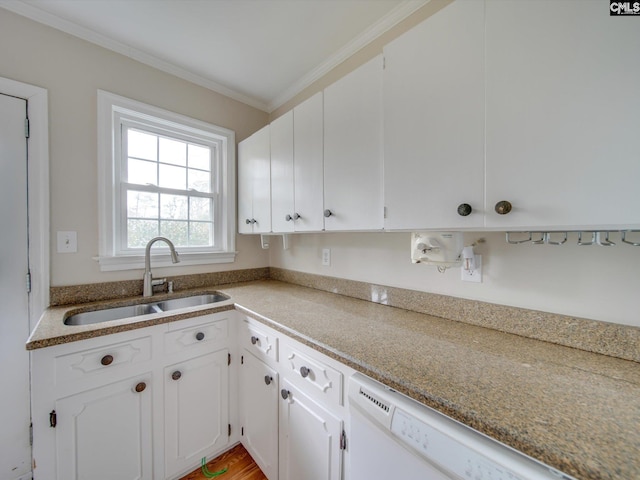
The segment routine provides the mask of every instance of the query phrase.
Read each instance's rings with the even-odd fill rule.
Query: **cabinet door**
[[[383,57],[380,55],[331,85],[324,92],[324,203],[325,213],[324,226],[325,230],[370,230],[383,228],[382,157],[382,87]]]
[[[384,185],[386,214],[385,229],[462,228],[482,227],[483,223],[484,141],[484,2],[463,0],[454,2],[384,47],[385,62],[384,79]],[[457,213],[458,206],[467,203],[473,208],[470,215],[462,216]]]
[[[240,419],[242,431],[242,443],[269,480],[278,480],[278,376],[277,372],[244,350],[241,371],[241,404]]]
[[[99,480],[130,480],[153,479],[152,464],[152,409],[150,381],[151,373],[124,380],[63,398],[55,402],[55,409],[57,416],[56,439],[57,479],[74,480],[94,479]]]
[[[285,380],[281,385],[279,445],[280,449],[280,480],[339,480],[341,476],[341,468],[342,454],[340,442],[342,431],[342,421],[295,388],[292,384]]]
[[[324,225],[323,216],[323,93],[319,92],[294,108],[294,189],[295,211],[300,216],[295,222],[295,231],[321,231]]]
[[[640,204],[637,193],[640,176],[640,143],[638,132],[640,121],[640,67],[637,54],[640,47],[640,26],[636,17],[609,17],[609,2],[605,0],[540,2],[522,0],[505,2],[489,1],[486,6],[487,150],[486,182],[487,194],[487,226],[492,228],[571,227],[640,225]],[[504,200],[511,202],[513,209],[507,216],[494,213],[495,203]]]
[[[271,177],[272,199],[272,231],[277,232],[293,232],[295,219],[294,200],[294,168],[293,111],[291,110],[275,120],[270,124],[271,144]]]
[[[224,349],[166,367],[164,371],[165,383],[165,467],[167,478],[198,465],[201,458],[215,453],[228,443],[229,380],[228,369],[228,350]]]
[[[239,233],[265,233],[271,231],[271,202],[270,169],[270,141],[269,126],[266,126],[239,144],[238,151],[238,211]]]

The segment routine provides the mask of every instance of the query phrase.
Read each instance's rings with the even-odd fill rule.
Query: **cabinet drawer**
[[[247,317],[243,317],[239,329],[239,336],[240,344],[259,358],[264,359],[278,360],[278,338],[268,329],[254,323]]]
[[[92,377],[96,377],[106,374],[117,374],[132,366],[151,360],[151,337],[147,336],[127,341],[57,356],[54,360],[55,382],[57,386],[68,384],[81,380],[85,381]]]
[[[167,355],[189,350],[202,345],[213,346],[221,344],[226,344],[229,338],[229,321],[227,317],[222,317],[211,315],[189,319],[186,323],[178,322],[171,327],[175,328],[166,333],[164,337],[164,350]],[[177,325],[180,329],[175,329]]]
[[[282,365],[284,375],[288,378],[302,390],[314,398],[321,399],[331,405],[343,405],[342,394],[343,376],[341,372],[329,366],[314,355],[303,353],[296,348],[284,342],[282,348]]]

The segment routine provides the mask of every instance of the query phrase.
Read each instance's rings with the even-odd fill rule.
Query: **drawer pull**
[[[288,399],[290,395],[290,391],[286,390],[287,389],[282,389],[281,391],[281,395],[284,400]]]
[[[181,372],[179,371],[174,371],[171,376],[172,380],[176,381],[180,379],[181,377]]]
[[[311,372],[311,371],[308,367],[304,366],[303,365],[300,369],[300,373],[303,378],[306,378]]]
[[[203,332],[200,332],[196,333],[195,337],[197,341],[201,341],[205,338],[205,334]]]
[[[271,376],[267,375],[265,375],[264,380],[266,385],[270,385],[272,383],[273,379]]]
[[[139,393],[143,392],[146,388],[146,383],[144,382],[139,382],[135,387],[135,392]]]
[[[112,363],[114,359],[112,355],[106,355],[101,358],[101,363],[103,366],[107,366],[111,364],[113,364]]]
[[[254,346],[255,345],[259,342],[259,338],[255,336],[251,336],[251,342]]]

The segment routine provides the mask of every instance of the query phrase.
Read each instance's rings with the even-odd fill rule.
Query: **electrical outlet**
[[[57,231],[57,253],[77,253],[77,232],[73,231]]]
[[[322,265],[325,266],[330,266],[331,264],[331,250],[329,249],[323,249],[322,252]]]
[[[480,283],[482,282],[482,255],[474,255],[474,259],[475,267],[473,270],[464,270],[464,264],[461,268],[461,277],[462,281]]]

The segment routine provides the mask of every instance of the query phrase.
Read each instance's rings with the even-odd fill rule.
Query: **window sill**
[[[162,267],[173,267],[197,265],[225,263],[234,263],[237,252],[222,252],[218,253],[179,253],[180,262],[176,264],[172,263],[170,254],[153,254],[151,257],[151,263],[153,268]],[[121,256],[108,256],[94,257],[94,260],[98,261],[101,271],[116,271],[138,269],[145,269],[145,255],[123,255]]]

